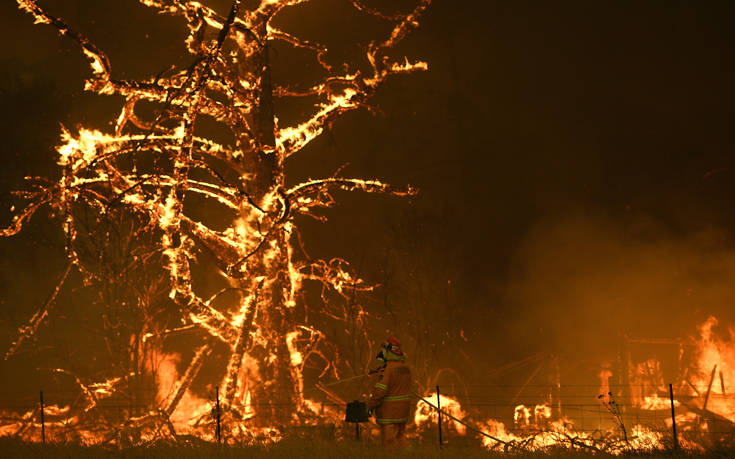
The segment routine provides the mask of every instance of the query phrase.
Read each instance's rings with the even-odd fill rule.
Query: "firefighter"
[[[401,349],[400,342],[392,335],[383,345],[377,359],[383,364],[378,370],[377,382],[374,386],[368,406],[369,411],[374,413],[377,423],[380,427],[381,435],[381,442],[384,447],[389,447],[396,443],[403,445],[406,425],[409,419],[411,404],[411,394],[412,378],[410,369],[405,363],[405,356]]]

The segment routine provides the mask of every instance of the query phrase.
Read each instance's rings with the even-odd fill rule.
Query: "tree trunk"
[[[249,327],[259,338],[253,342],[247,343],[245,355],[238,355],[238,348],[233,353],[234,362],[230,362],[230,372],[234,363],[238,369],[243,365],[242,359],[254,359],[258,369],[256,380],[238,381],[248,386],[256,418],[256,424],[264,426],[278,426],[289,422],[301,403],[299,376],[292,362],[286,337],[296,330],[291,303],[291,281],[289,273],[289,257],[288,238],[282,225],[286,210],[280,196],[284,188],[283,156],[275,150],[275,124],[270,69],[268,58],[268,47],[266,43],[257,56],[251,57],[250,61],[256,64],[249,69],[260,75],[260,91],[258,108],[252,114],[252,124],[255,128],[254,135],[259,146],[256,152],[245,157],[246,169],[253,175],[247,190],[254,201],[266,212],[266,216],[259,216],[261,233],[258,238],[268,237],[268,241],[246,261],[248,274],[239,284],[253,302],[252,306],[258,313],[248,310],[242,311],[247,319],[252,318],[253,324],[243,320],[242,331]],[[248,339],[251,333],[241,333],[241,339]],[[265,30],[255,32],[261,37],[265,36]],[[239,384],[235,380],[229,384]]]

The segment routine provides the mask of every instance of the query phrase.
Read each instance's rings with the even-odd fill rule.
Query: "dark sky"
[[[735,111],[735,7],[732,2],[630,1],[496,1],[466,2],[435,0],[418,29],[400,48],[400,54],[429,62],[429,72],[393,78],[373,100],[381,114],[351,113],[289,165],[290,181],[331,174],[342,164],[349,163],[343,175],[384,179],[398,185],[410,183],[420,189],[419,197],[408,200],[342,195],[326,226],[302,221],[308,247],[321,256],[341,255],[359,264],[365,276],[380,283],[389,278],[389,301],[375,300],[374,308],[390,306],[416,314],[424,310],[454,337],[462,329],[470,355],[482,352],[485,368],[547,348],[577,359],[602,360],[613,354],[618,335],[679,336],[690,334],[711,313],[732,324],[735,268],[733,194],[735,187]],[[5,165],[0,172],[1,216],[8,221],[8,192],[21,186],[24,174],[56,175],[54,151],[61,121],[67,128],[82,124],[106,130],[119,111],[120,100],[83,93],[82,85],[89,68],[75,45],[3,1],[0,9],[0,103],[0,151]],[[38,2],[86,34],[109,55],[116,78],[142,78],[187,60],[180,42],[184,31],[181,21],[158,15],[133,1],[49,0]],[[48,294],[62,263],[52,225],[39,218],[26,236],[0,241],[3,344],[9,342],[9,324],[22,322]],[[313,8],[283,17],[282,27],[329,43],[335,60],[358,58],[356,45],[388,31],[384,25],[361,18],[340,0],[315,0]],[[289,51],[276,49],[273,78],[298,78],[300,66],[288,63]],[[388,326],[407,335],[415,332],[400,315]],[[207,1],[224,14],[229,1]],[[410,7],[410,0],[392,3]]]

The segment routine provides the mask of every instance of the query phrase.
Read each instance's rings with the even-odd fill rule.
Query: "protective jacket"
[[[406,423],[409,418],[412,397],[411,392],[412,378],[410,369],[404,362],[403,357],[387,353],[385,366],[378,374],[378,378],[371,395],[369,408],[375,409],[376,420],[378,424],[393,424]]]

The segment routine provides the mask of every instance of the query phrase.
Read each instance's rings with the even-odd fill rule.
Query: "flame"
[[[522,426],[526,426],[530,425],[531,421],[531,414],[529,409],[524,405],[517,405],[514,410],[514,421],[516,425]]]
[[[170,417],[170,420],[179,433],[196,434],[200,432],[196,429],[196,425],[199,420],[206,417],[213,409],[213,402],[199,397],[187,390],[178,404],[175,410]]]
[[[287,334],[286,341],[288,349],[289,349],[291,364],[295,367],[299,366],[303,361],[303,357],[301,353],[298,349],[294,342],[294,341],[298,336],[300,334],[298,330]]]
[[[631,430],[630,447],[634,450],[644,452],[649,452],[662,449],[664,435],[660,432],[640,425],[634,425]]]
[[[700,409],[704,409],[735,422],[735,400],[727,394],[727,382],[735,379],[735,329],[729,327],[727,337],[721,339],[715,332],[718,322],[716,318],[710,317],[698,327],[699,336],[692,340],[691,364],[682,370],[683,379],[674,385],[677,391],[695,399],[693,403]],[[631,387],[633,394],[633,404],[644,410],[661,410],[670,409],[670,400],[662,395],[668,392],[668,385],[664,383],[660,361],[651,358],[633,365],[631,373]],[[675,408],[683,405],[679,400],[674,400]]]
[[[621,426],[617,425],[607,433],[598,432],[596,437],[575,428],[575,420],[565,417],[553,420],[551,407],[545,403],[532,406],[518,405],[513,408],[513,426],[509,427],[499,420],[489,419],[475,423],[474,427],[493,437],[481,436],[482,444],[489,449],[505,451],[547,451],[551,448],[564,448],[587,451],[603,451],[618,455],[633,451],[652,452],[668,447],[672,425],[670,417],[671,401],[668,397],[668,384],[664,384],[661,364],[657,359],[649,358],[631,367],[631,388],[639,391],[633,399],[634,407],[641,410],[666,411],[662,419],[664,428],[645,425],[639,422],[626,425],[626,436],[622,435]],[[701,433],[710,430],[713,419],[702,412],[706,400],[706,410],[735,422],[735,398],[728,395],[726,381],[731,380],[735,366],[735,328],[729,326],[726,336],[717,333],[717,319],[711,317],[698,327],[699,337],[691,341],[694,347],[689,367],[683,370],[685,381],[673,385],[680,388],[679,393],[695,399],[689,402],[676,399],[673,401],[676,417],[677,430],[682,433],[696,432],[698,436],[679,436],[679,447],[691,451],[706,451]],[[631,417],[620,414],[618,405],[613,403],[613,396],[610,390],[610,378],[614,375],[607,362],[599,372],[600,390],[605,396],[600,400],[620,416],[616,422],[629,422]],[[437,423],[437,416],[425,404],[418,406],[415,417],[418,428]],[[441,406],[458,419],[465,419],[465,411],[457,399],[441,395]],[[436,405],[436,393],[426,396]],[[458,435],[464,435],[468,429],[456,429]],[[687,392],[685,382],[697,391]]]
[[[598,376],[600,379],[600,383],[599,394],[606,394],[611,392],[610,387],[610,378],[613,374],[609,368],[609,364],[605,363],[607,364],[603,364],[603,369],[599,372]]]
[[[440,405],[442,410],[459,419],[463,419],[466,415],[459,402],[456,398],[440,394],[438,398],[435,391],[423,397],[434,406]],[[438,414],[434,409],[424,403],[419,403],[415,411],[414,420],[418,426],[425,425],[436,424],[438,420]],[[451,420],[448,424],[453,426],[454,430],[461,435],[466,434],[466,427],[461,423]]]
[[[358,95],[357,91],[350,89],[346,89],[342,95],[336,96],[332,94],[328,94],[329,103],[320,105],[320,110],[310,119],[295,127],[284,128],[280,130],[276,139],[276,147],[286,155],[291,151],[299,151],[305,146],[322,133],[325,126],[325,121],[332,114],[358,107],[352,100]],[[348,75],[345,79],[354,79],[355,75]],[[324,86],[317,91],[322,92],[327,92]]]
[[[642,403],[640,404],[640,408],[646,410],[663,410],[671,408],[671,401],[665,398],[659,397],[657,393],[653,395],[644,397]],[[676,400],[674,400],[674,406],[676,407],[681,404]]]
[[[179,376],[176,366],[180,361],[180,354],[161,354],[155,367],[155,371],[157,387],[157,396],[160,401],[166,400],[172,393]]]
[[[692,372],[692,383],[704,394],[708,393],[706,409],[735,422],[735,398],[727,395],[727,388],[735,379],[735,327],[728,327],[726,337],[722,338],[715,333],[715,329],[718,325],[718,320],[714,317],[709,317],[699,328],[699,337],[696,342],[697,352],[697,359],[695,367]],[[701,405],[704,407],[704,398]]]

